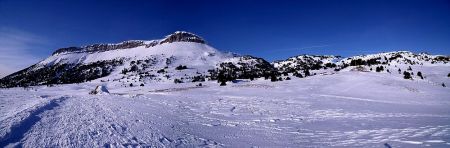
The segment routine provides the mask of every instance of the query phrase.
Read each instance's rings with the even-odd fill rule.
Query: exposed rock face
[[[145,46],[147,48],[155,46],[160,44],[176,42],[192,42],[205,44],[207,42],[200,37],[192,33],[187,32],[183,31],[176,31],[176,32],[167,36],[163,39],[159,40],[146,41],[140,40],[130,40],[115,44],[96,44],[80,47],[71,47],[61,48],[55,51],[52,55],[60,54],[75,53],[80,53],[85,52],[89,53],[98,52],[102,52],[111,50],[124,49],[133,48],[141,46]]]
[[[160,44],[176,42],[193,42],[205,44],[206,42],[200,37],[194,34],[187,32],[182,31],[178,31],[173,34],[166,36],[166,38],[160,41]]]
[[[92,52],[102,52],[112,50],[120,49],[124,49],[133,48],[145,45],[144,41],[138,40],[129,40],[131,41],[126,41],[116,44],[95,44],[82,47],[74,47],[62,48],[55,51],[52,55],[54,55],[64,53],[70,53],[87,52],[91,53]]]

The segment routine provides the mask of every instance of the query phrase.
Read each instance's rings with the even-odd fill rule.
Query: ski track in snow
[[[17,90],[1,90],[0,104],[2,104],[0,130],[0,147],[12,147],[16,146],[29,147],[196,147],[327,147],[331,146],[346,147],[382,147],[386,145],[394,147],[420,147],[424,146],[443,147],[450,147],[450,111],[447,106],[449,93],[448,89],[427,84],[421,85],[407,85],[417,91],[402,90],[408,81],[393,79],[384,80],[380,83],[370,75],[349,75],[349,76],[335,75],[292,80],[274,83],[265,81],[248,82],[241,84],[231,84],[220,88],[215,82],[205,82],[203,87],[194,87],[188,84],[180,84],[175,87],[161,87],[155,86],[126,88],[128,89],[110,87],[111,95],[87,95],[90,89],[94,89],[95,85],[85,84],[60,86],[52,88],[36,88],[38,91]],[[395,99],[383,93],[397,93]],[[367,88],[377,88],[382,89],[381,93]],[[350,84],[354,84],[345,89],[335,89]],[[416,103],[423,99],[428,100],[422,104]],[[11,97],[17,97],[12,102]],[[367,81],[360,80],[367,77]],[[435,94],[442,96],[437,98]]]

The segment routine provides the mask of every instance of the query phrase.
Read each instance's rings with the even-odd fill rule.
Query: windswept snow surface
[[[162,147],[325,147],[333,146],[344,147],[422,147],[426,146],[439,147],[450,147],[450,89],[425,80],[405,80],[398,74],[367,72],[346,71],[328,75],[321,75],[299,79],[294,77],[291,81],[271,82],[266,80],[244,81],[221,87],[215,82],[203,82],[203,86],[194,86],[198,83],[171,84],[167,83],[147,84],[143,87],[122,87],[94,82],[81,84],[61,85],[53,87],[34,87],[26,90],[18,88],[0,90],[0,147],[12,147],[16,146],[31,147]],[[110,95],[87,95],[98,85],[107,85]],[[447,77],[429,74],[427,78],[437,82],[449,82]],[[449,66],[431,67],[435,71],[448,71]]]

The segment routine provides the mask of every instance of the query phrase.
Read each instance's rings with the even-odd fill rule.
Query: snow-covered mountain
[[[104,82],[110,82],[117,85],[141,85],[152,82],[174,82],[178,83],[222,79],[218,81],[228,81],[238,79],[252,79],[262,77],[280,80],[280,75],[288,76],[291,72],[294,76],[300,77],[318,74],[328,74],[355,66],[364,66],[372,71],[374,65],[384,65],[383,69],[391,65],[423,65],[446,64],[450,61],[448,56],[431,55],[424,53],[416,54],[405,51],[383,53],[357,56],[346,58],[330,55],[301,55],[270,63],[263,59],[251,56],[244,56],[220,51],[208,45],[204,39],[192,33],[182,31],[178,31],[162,39],[154,40],[132,40],[114,44],[97,44],[78,47],[71,47],[58,49],[51,56],[36,64],[1,79],[0,86],[5,87],[80,83],[93,80]]]
[[[325,74],[327,73],[331,73],[345,69],[350,70],[355,68],[355,66],[362,70],[362,69],[373,70],[377,67],[381,67],[385,68],[392,67],[402,67],[414,65],[448,65],[450,61],[450,57],[441,55],[430,55],[426,53],[421,53],[417,54],[407,51],[398,51],[394,52],[389,52],[365,55],[353,56],[354,57],[343,58],[339,56],[327,55],[324,56],[320,55],[301,55],[289,58],[285,60],[276,61],[272,63],[277,70],[281,73],[311,73],[308,71]]]
[[[2,87],[29,86],[35,85],[79,83],[102,78],[100,81],[107,81],[120,82],[121,85],[134,85],[131,83],[136,83],[140,84],[153,81],[164,82],[186,82],[204,80],[208,78],[210,72],[218,68],[222,62],[235,64],[238,66],[244,63],[252,62],[244,65],[253,65],[260,63],[265,64],[267,69],[269,63],[262,59],[249,56],[240,56],[235,54],[222,52],[210,46],[200,37],[191,33],[182,31],[178,31],[169,35],[162,39],[146,41],[142,40],[136,40],[126,41],[115,44],[97,44],[80,47],[71,47],[58,49],[49,57],[38,63],[18,72],[12,74],[2,79],[0,83]]]

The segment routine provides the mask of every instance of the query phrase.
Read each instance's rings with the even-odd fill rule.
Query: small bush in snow
[[[442,85],[443,87],[447,87],[446,86],[443,82]]]
[[[187,66],[181,65],[178,66],[174,69],[178,70],[182,70],[187,69]]]
[[[410,65],[407,70],[412,71],[412,69]]]
[[[293,76],[295,76],[299,78],[303,78],[303,75],[301,73],[295,72],[294,72]]]
[[[166,72],[165,69],[161,69],[156,72],[158,73],[165,73]]]
[[[179,79],[174,79],[174,82],[175,84],[182,83],[184,82]]]

